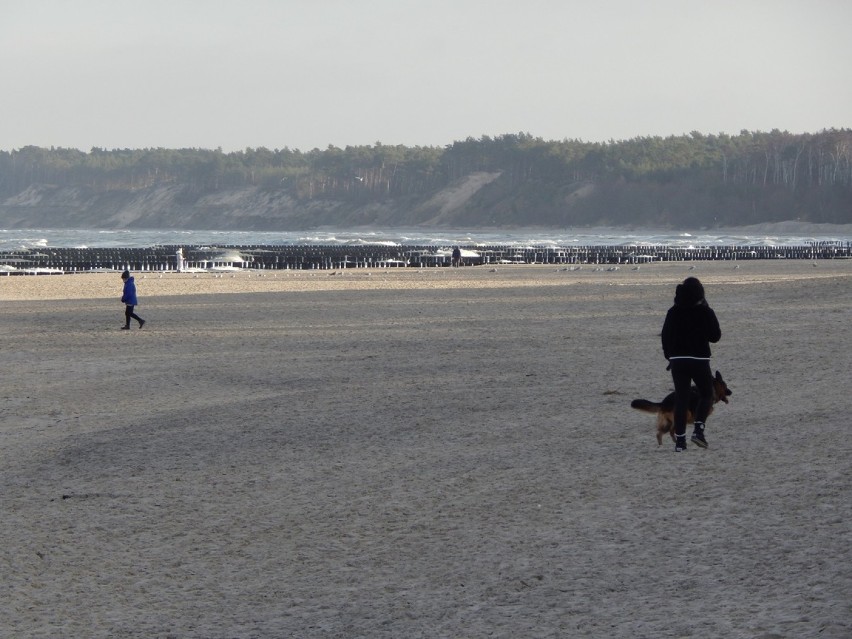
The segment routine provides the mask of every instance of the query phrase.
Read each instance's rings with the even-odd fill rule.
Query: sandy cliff
[[[9,228],[61,227],[66,228],[164,228],[282,230],[327,226],[355,226],[371,224],[389,226],[423,224],[439,226],[453,226],[471,198],[498,177],[500,173],[474,173],[442,190],[420,199],[393,199],[356,203],[332,199],[299,200],[286,189],[272,190],[254,186],[192,195],[184,186],[162,185],[138,189],[97,190],[85,187],[44,185],[32,186],[0,203],[0,225]]]

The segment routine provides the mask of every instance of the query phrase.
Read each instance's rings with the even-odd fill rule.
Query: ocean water
[[[0,251],[46,248],[142,248],[166,245],[208,246],[212,247],[266,245],[276,246],[297,245],[330,245],[451,246],[455,245],[476,246],[498,245],[512,247],[629,246],[650,245],[680,247],[734,246],[800,246],[815,243],[833,243],[852,244],[852,225],[802,225],[784,223],[776,225],[682,232],[641,229],[544,229],[478,230],[408,229],[372,229],[283,232],[177,230],[36,229],[0,229]]]

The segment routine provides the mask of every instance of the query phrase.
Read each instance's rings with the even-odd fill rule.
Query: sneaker
[[[691,441],[698,446],[702,448],[708,448],[708,443],[704,436],[702,432],[694,432],[691,437]]]
[[[704,424],[696,422],[695,426],[694,431],[691,437],[691,441],[698,446],[702,448],[708,448],[708,443],[704,436]]]
[[[142,329],[145,323],[145,320],[140,320],[139,323],[139,329]]]
[[[123,326],[122,325],[121,330],[128,330],[131,328],[128,326]]]
[[[683,436],[677,436],[676,441],[675,452],[683,452],[687,450],[685,435]]]

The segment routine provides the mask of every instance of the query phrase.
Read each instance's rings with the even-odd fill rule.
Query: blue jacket
[[[135,282],[134,281],[134,277],[131,276],[125,281],[121,301],[123,303],[130,306],[134,306],[138,304]]]

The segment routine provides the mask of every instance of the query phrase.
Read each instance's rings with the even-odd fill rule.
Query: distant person
[[[122,330],[130,330],[131,319],[135,319],[138,323],[141,330],[146,321],[134,313],[134,309],[138,302],[134,278],[130,274],[126,269],[122,274],[121,277],[124,282],[123,293],[121,300],[126,306],[125,311],[125,326],[122,327]]]
[[[696,409],[694,427],[691,441],[701,448],[708,448],[708,443],[704,434],[706,420],[713,404],[713,377],[710,365],[711,350],[709,344],[718,342],[721,337],[721,330],[717,317],[706,301],[703,285],[696,277],[689,277],[677,286],[673,305],[667,312],[661,335],[663,352],[669,364],[675,389],[674,428],[676,438],[675,451],[686,451],[686,439],[685,434],[689,399],[693,380],[699,394],[699,401]]]
[[[452,255],[452,266],[457,267],[461,266],[461,249],[457,246],[453,248]]]

